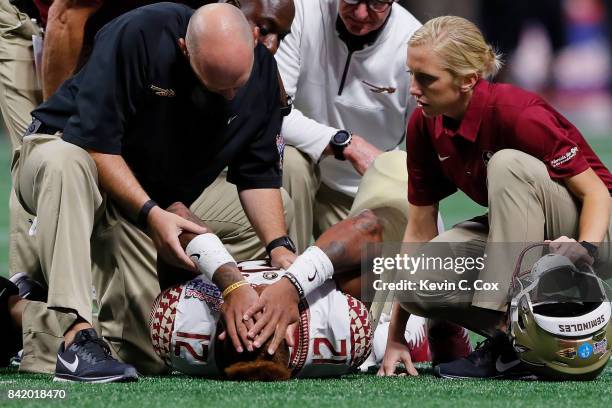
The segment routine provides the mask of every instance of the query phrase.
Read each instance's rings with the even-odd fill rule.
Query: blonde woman
[[[498,289],[491,291],[465,291],[449,288],[432,293],[425,290],[412,291],[408,300],[395,304],[385,356],[379,375],[394,375],[396,363],[403,362],[410,373],[416,374],[402,337],[406,320],[411,312],[427,317],[448,319],[485,335],[490,339],[468,357],[454,362],[439,365],[434,369],[437,375],[448,378],[474,378],[508,377],[520,375],[523,369],[506,336],[507,293],[516,258],[506,243],[520,243],[550,241],[553,249],[574,259],[588,262],[608,260],[610,239],[610,195],[612,176],[574,126],[538,96],[513,86],[487,82],[501,67],[501,60],[473,23],[458,17],[446,16],[431,20],[415,33],[409,41],[407,66],[412,79],[410,91],[418,106],[409,121],[407,130],[409,219],[404,237],[404,243],[441,242],[452,248],[455,256],[477,257],[492,253],[481,269],[461,275],[452,270],[417,270],[411,279],[423,279],[439,283],[456,283],[463,278],[470,285],[477,280],[497,284]],[[488,214],[460,224],[439,235],[436,223],[439,201],[457,191],[461,190],[477,203],[488,208]]]

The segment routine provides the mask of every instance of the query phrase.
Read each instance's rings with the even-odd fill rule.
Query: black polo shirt
[[[276,62],[272,55],[261,45],[256,46],[253,70],[247,84],[239,90],[234,100],[228,101],[202,87],[179,48],[178,39],[184,37],[193,10],[183,5],[160,3],[131,11],[112,21],[98,33],[90,60],[77,75],[65,82],[55,94],[33,112],[33,116],[47,125],[63,130],[63,140],[85,148],[104,153],[122,155],[143,187],[154,200],[165,206],[177,200],[190,205],[224,168],[228,167],[228,180],[240,189],[265,188],[280,188],[282,181],[281,160],[283,143],[280,134],[281,122],[280,101]]]

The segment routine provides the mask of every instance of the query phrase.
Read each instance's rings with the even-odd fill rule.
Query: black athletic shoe
[[[98,337],[94,329],[87,329],[77,332],[73,342],[66,350],[62,342],[57,357],[56,369],[54,381],[85,382],[98,383],[137,381],[138,377],[136,369],[130,365],[119,362],[111,356],[110,348],[106,342]]]
[[[46,287],[37,281],[30,278],[26,273],[20,272],[10,277],[10,281],[14,283],[18,287],[20,296],[25,299],[34,301],[47,302],[47,295],[48,291]]]
[[[460,379],[479,378],[483,379],[502,378],[524,378],[529,376],[530,374],[525,368],[514,351],[510,341],[505,333],[500,331],[491,338],[479,343],[474,352],[464,358],[448,363],[439,364],[433,369],[436,376],[443,378]]]
[[[0,327],[4,331],[0,337],[0,367],[7,367],[11,360],[22,347],[22,337],[21,330],[18,329],[13,321],[9,308],[9,298],[18,294],[18,288],[9,280],[0,276]]]

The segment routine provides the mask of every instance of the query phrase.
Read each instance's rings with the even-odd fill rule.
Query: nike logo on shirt
[[[448,159],[449,158],[451,157],[449,156],[447,156],[443,157],[438,154],[438,159],[439,157],[440,162],[442,162]]]
[[[230,124],[233,120],[237,118],[238,115],[235,115],[231,117],[228,120],[227,125],[231,125]]]

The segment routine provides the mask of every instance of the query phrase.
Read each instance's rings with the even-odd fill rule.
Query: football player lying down
[[[194,279],[185,271],[180,271],[158,262],[158,269],[161,287],[166,289],[159,295],[153,307],[150,324],[152,342],[156,351],[169,367],[187,374],[208,376],[223,375],[233,379],[276,380],[294,377],[318,377],[342,375],[361,365],[371,352],[373,333],[366,305],[359,301],[361,249],[366,243],[381,242],[382,228],[374,212],[367,210],[336,225],[324,233],[311,248],[319,251],[330,265],[324,265],[325,261],[305,259],[316,265],[316,274],[329,274],[316,287],[308,286],[309,281],[295,283],[306,287],[299,301],[299,316],[286,337],[272,353],[268,352],[270,340],[257,348],[238,353],[228,336],[218,336],[224,330],[223,299],[227,297],[227,289],[224,297],[200,261],[199,268],[202,275]],[[262,261],[243,262],[236,266],[245,281],[259,294],[268,286],[279,281],[287,272],[299,275],[294,267],[305,257],[303,253],[288,271],[268,266]],[[407,327],[407,337],[410,341],[413,361],[430,361],[423,319],[416,317]],[[184,234],[180,237],[188,255],[205,255],[205,251],[199,251],[197,236]],[[168,209],[186,218],[193,219],[187,208],[177,203]],[[461,329],[454,338],[463,338]],[[386,336],[377,334],[383,343]]]

